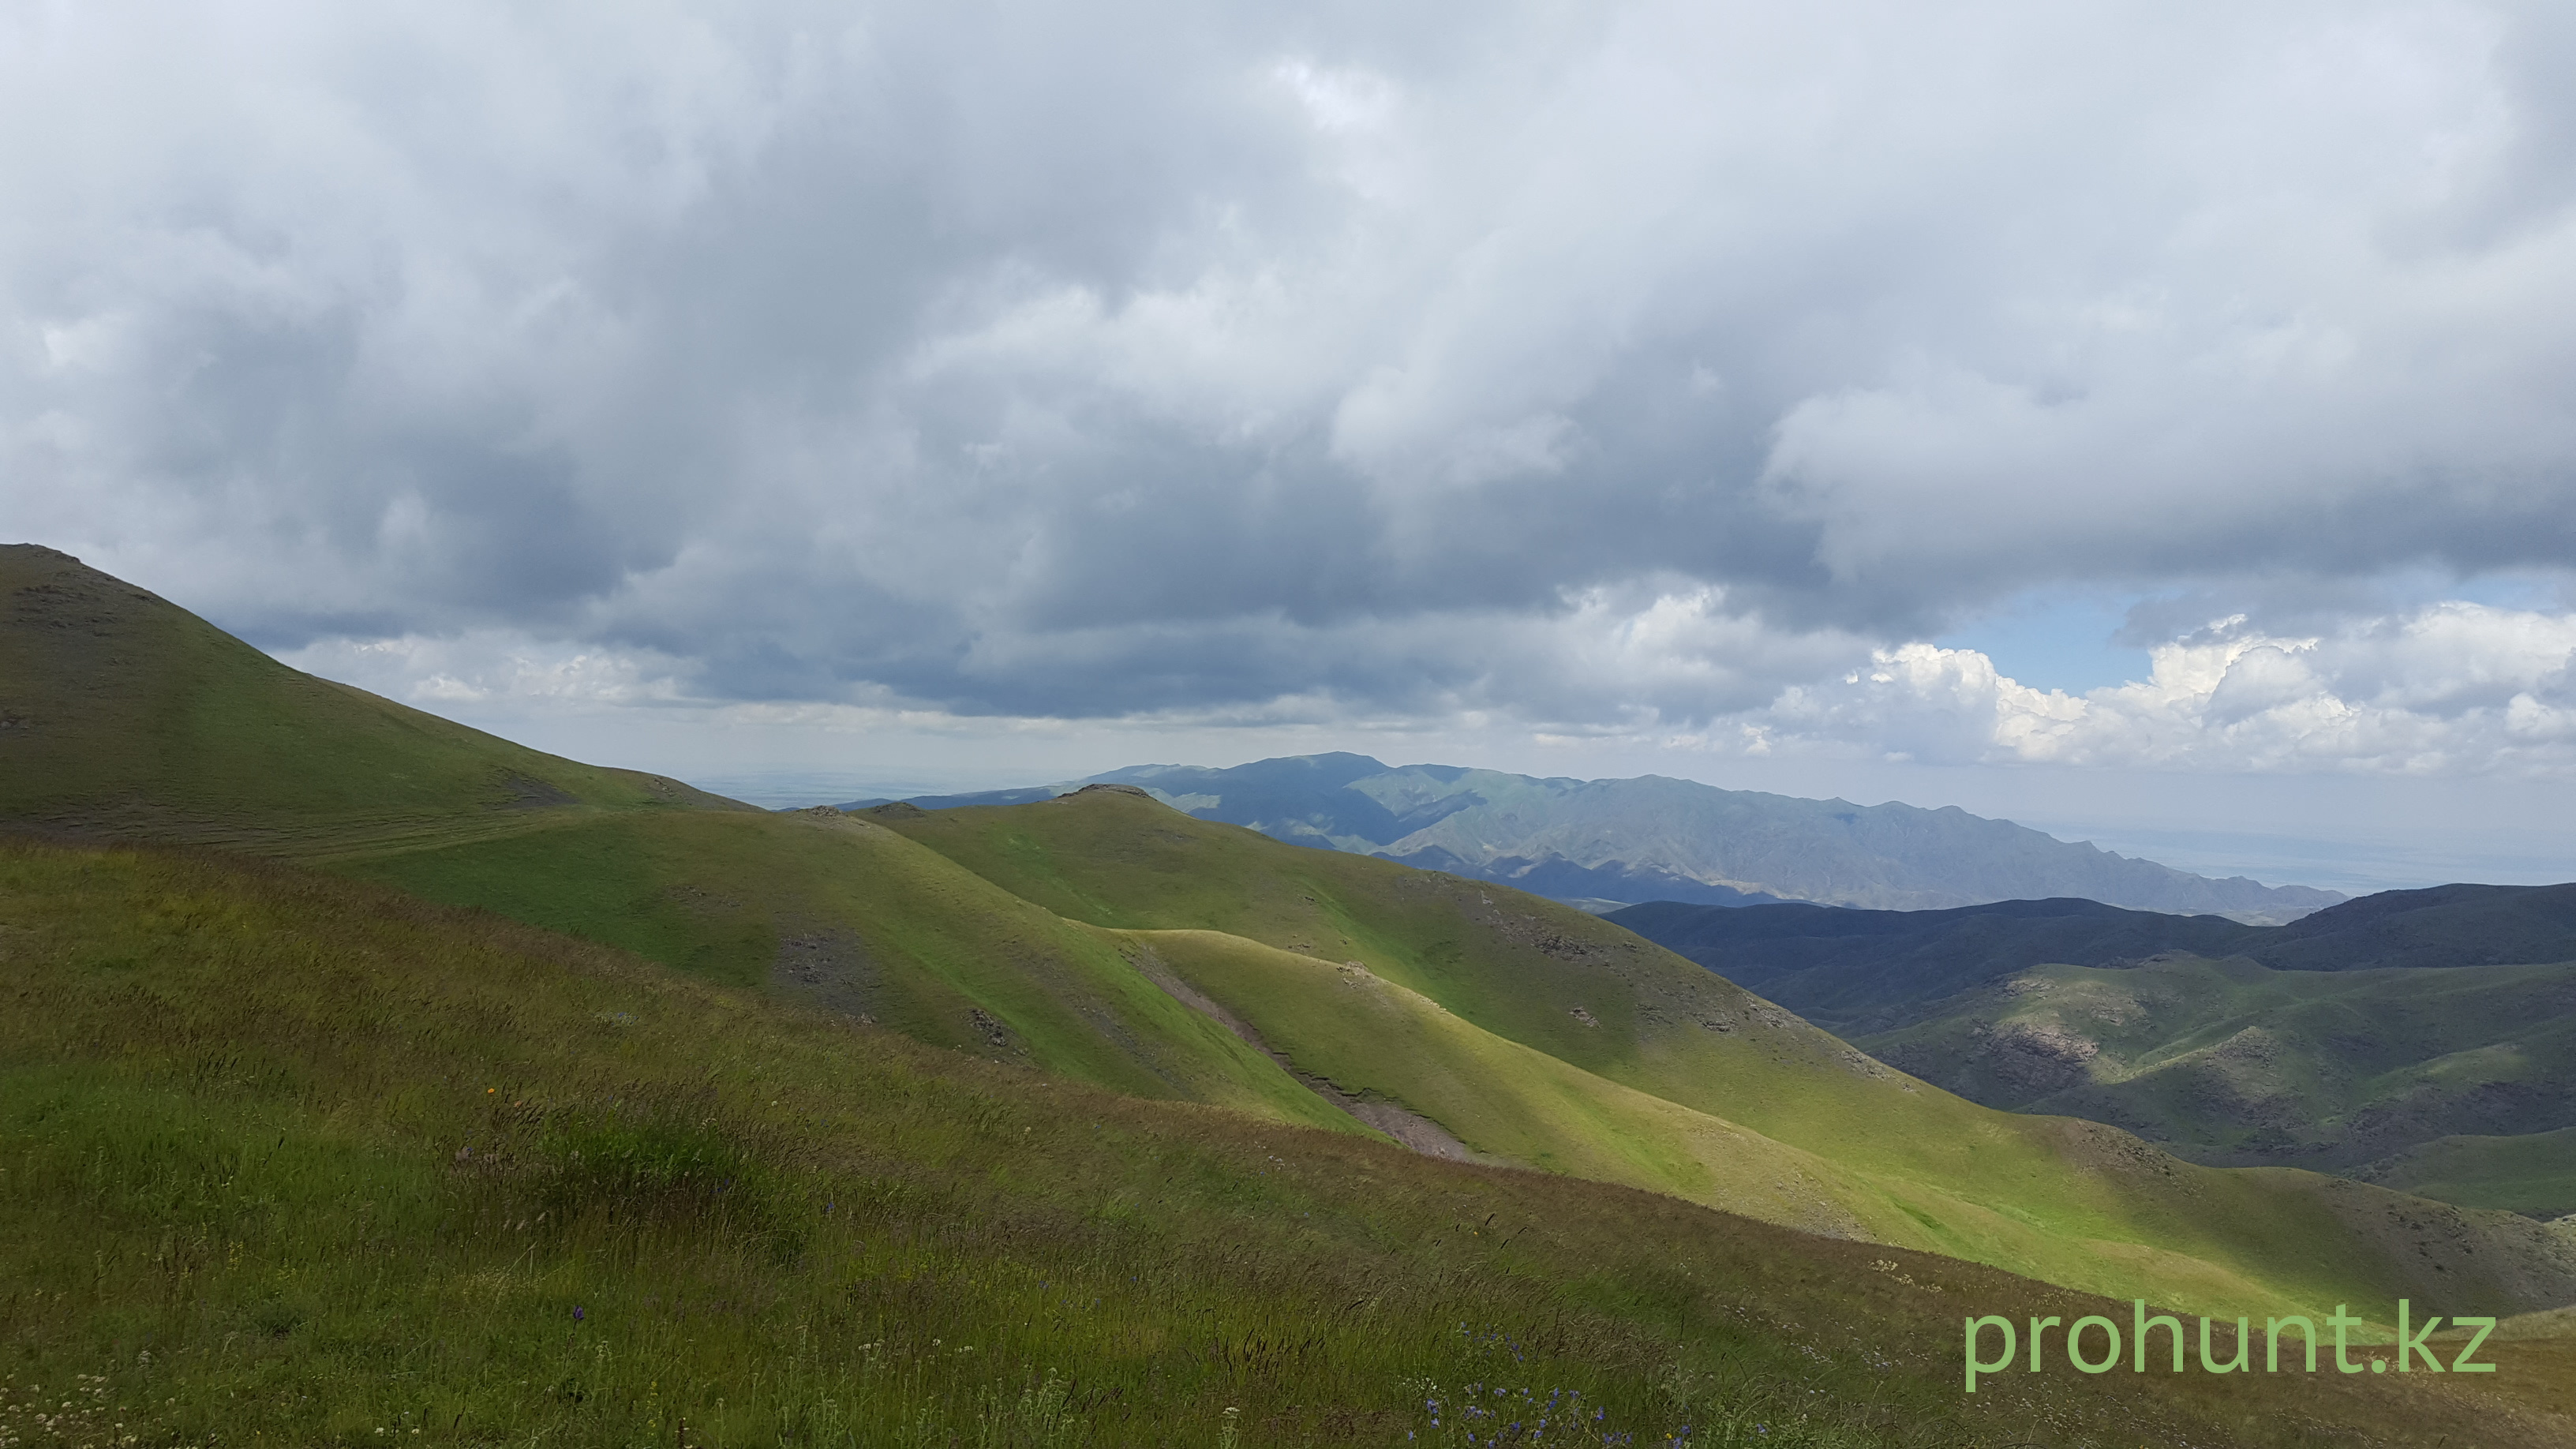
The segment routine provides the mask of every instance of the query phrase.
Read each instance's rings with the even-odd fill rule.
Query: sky
[[[2542,3],[1983,3],[1303,5],[225,3],[0,3],[0,535],[57,546],[193,609],[288,662],[569,755],[666,771],[773,801],[1033,783],[1150,761],[1219,764],[1320,748],[1574,776],[1657,773],[1791,793],[1960,805],[2193,868],[2336,886],[2576,877],[2576,135],[2576,10]]]

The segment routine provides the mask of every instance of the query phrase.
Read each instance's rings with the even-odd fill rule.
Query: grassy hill
[[[2576,960],[2576,886],[2451,885],[2422,890],[2388,891],[2346,902],[2279,926],[2251,926],[2212,915],[2185,916],[2124,909],[2075,898],[2006,901],[1943,911],[1876,911],[1789,904],[1723,910],[1676,901],[1646,903],[1613,911],[1608,918],[1836,1030],[1862,1034],[1891,1031],[1944,1013],[1951,998],[2043,965],[2120,968],[2162,954],[2244,958],[2275,971],[2327,972],[2457,968]]]
[[[1361,1150],[1392,1135],[1436,1151],[1554,1167],[1871,1243],[1919,1247],[2122,1296],[2251,1312],[2345,1302],[2379,1318],[2399,1296],[2504,1312],[2576,1301],[2576,1241],[2534,1223],[2303,1174],[2194,1169],[2106,1128],[1990,1112],[1889,1071],[1818,1030],[1615,927],[1500,887],[1290,846],[1110,790],[1004,811],[764,814],[639,776],[558,761],[287,670],[159,601],[36,549],[7,557],[0,774],[16,792],[0,820],[35,835],[172,839],[269,853],[629,951],[718,989],[819,1009],[1031,1073],[1030,1080],[1230,1110],[1246,1130],[1314,1130]],[[222,927],[181,912],[167,932],[181,946]]]
[[[1950,999],[2045,964],[2126,965],[2153,955],[2180,950],[2213,957],[2235,954],[2265,932],[2214,915],[2184,916],[2124,909],[2081,898],[2046,898],[1934,911],[1855,910],[1795,903],[1720,911],[1682,902],[1649,902],[1608,913],[1606,918],[1842,1034],[1863,1035],[1896,1029],[1937,1015]]]
[[[1797,1233],[1610,1184],[1437,1160],[1353,1135],[1133,1097],[948,1052],[756,989],[712,984],[615,951],[373,887],[202,855],[0,842],[0,1173],[0,1435],[17,1444],[1093,1445],[1463,1444],[1517,1422],[1522,1442],[1839,1446],[2429,1444],[2472,1423],[2488,1446],[2568,1443],[2576,1341],[2540,1336],[2489,1347],[2493,1376],[2000,1374],[1959,1392],[1959,1313],[2125,1315],[2128,1309],[1941,1257]]]
[[[2389,1241],[2402,1198],[2306,1175],[2214,1174],[2172,1163],[2115,1131],[1991,1112],[1909,1081],[1723,981],[1569,908],[1380,861],[1301,850],[1111,790],[1006,811],[765,816],[679,811],[573,821],[546,834],[475,840],[339,864],[342,871],[624,947],[727,983],[758,984],[864,1015],[920,1039],[1139,1095],[1218,1103],[1284,1120],[1373,1134],[1419,1118],[1475,1156],[1597,1176],[1801,1227],[1939,1251],[2102,1292],[2247,1308],[2332,1294],[2368,1302],[2464,1283],[2514,1309],[2576,1299],[2576,1245],[2519,1223],[2447,1213]],[[982,820],[1059,824],[1076,838],[1059,854],[1004,840],[1025,868],[1008,871],[956,848],[955,831]],[[1159,910],[1118,910],[1114,894],[1160,890]],[[1391,1033],[1397,1017],[1438,1028],[1419,1040]]]
[[[359,855],[446,840],[505,836],[555,825],[566,815],[687,808],[750,809],[661,777],[589,766],[541,753],[283,666],[183,610],[49,548],[0,544],[0,819],[14,828],[77,837],[134,837],[202,843],[310,859]]]
[[[921,1039],[1035,1063],[1122,1091],[1214,1102],[1362,1131],[1233,1037],[1144,983],[1097,933],[1071,926],[874,827],[837,816],[778,817],[657,777],[564,761],[285,667],[171,604],[48,549],[0,548],[0,825],[47,836],[203,843],[317,864],[610,942],[721,982],[762,984],[884,1021]]]
[[[345,873],[401,886],[432,900],[478,906],[624,948],[719,982],[767,988],[901,1031],[916,1039],[1142,1096],[1210,1102],[1288,1121],[1366,1132],[1237,1037],[1158,988],[1129,964],[1118,936],[1063,920],[871,822],[827,812],[790,815],[666,812],[575,821],[543,834],[483,840],[340,864]]]
[[[2278,972],[2240,958],[2221,962],[2177,954],[2121,970],[2046,965],[1940,1004],[1940,1014],[1901,1030],[1858,1038],[1868,1050],[1975,1100],[2018,1110],[2076,1115],[2120,1125],[2203,1161],[2304,1162],[2456,1201],[2553,1217],[2576,1211],[2576,1154],[2568,1145],[2576,1120],[2576,964]]]
[[[1532,1124],[1562,1122],[1549,1148],[1592,1173],[1795,1224],[1954,1254],[2094,1290],[2238,1304],[2327,1291],[2326,1283],[2487,1280],[2491,1292],[2565,1293],[2562,1236],[2375,1195],[2348,1183],[2296,1172],[2219,1172],[2180,1163],[2092,1124],[1998,1113],[1924,1087],[1708,972],[1579,911],[1488,885],[1367,858],[1286,847],[1250,830],[1186,818],[1138,795],[1097,787],[1044,804],[927,813],[886,806],[886,823],[1010,891],[1076,922],[1143,932],[1218,933],[1248,945],[1160,947],[1173,969],[1291,1060],[1349,1090],[1372,1090],[1427,1111],[1460,1079],[1510,1102],[1492,1116],[1523,1134],[1513,1145],[1432,1111],[1468,1148],[1539,1162]],[[2391,1254],[2390,1223],[2429,1211],[2446,1223]],[[2495,1243],[2495,1258],[2437,1262],[2446,1240]],[[1760,1153],[1711,1147],[1733,1131],[1773,1144]]]
[[[2559,1217],[2565,1226],[2576,1226],[2576,1126],[2549,1131],[2499,1136],[2465,1134],[2444,1136],[2364,1165],[2353,1174],[2411,1194],[2470,1205],[2504,1209],[2538,1217]]]
[[[2576,1125],[2576,941],[2576,887],[2448,886],[2362,897],[2277,928],[2122,910],[2084,900],[2042,900],[1916,914],[1791,906],[1717,910],[1673,902],[1627,907],[1610,918],[1797,1009],[1892,1063],[1985,1105],[2111,1122],[2203,1163],[2311,1166],[2458,1203],[2552,1217],[2576,1210],[2576,1167],[2564,1134]]]

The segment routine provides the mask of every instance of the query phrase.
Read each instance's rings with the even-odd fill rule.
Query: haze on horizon
[[[1672,774],[1734,787],[1967,807],[2191,869],[2341,887],[2576,876],[2576,410],[2576,11],[2534,3],[1584,5],[1368,7],[780,4],[0,6],[0,535],[66,548],[308,668],[555,751],[783,795],[1027,785],[1155,759],[1214,764],[1326,749],[1552,774]]]

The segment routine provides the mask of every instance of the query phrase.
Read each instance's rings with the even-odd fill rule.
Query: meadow
[[[1802,1234],[1607,1183],[1424,1158],[1356,1135],[1269,1122],[1212,1106],[1140,1100],[969,1057],[499,918],[287,869],[167,851],[0,845],[0,954],[13,1000],[0,1021],[1,1436],[16,1444],[1261,1444],[1534,1442],[1854,1445],[2425,1442],[2473,1415],[2487,1444],[2564,1442],[2564,1423],[2518,1397],[2576,1367],[2557,1339],[2501,1345],[2502,1372],[2479,1384],[2060,1377],[1958,1393],[1957,1311],[2080,1313],[2121,1307],[1944,1258]]]

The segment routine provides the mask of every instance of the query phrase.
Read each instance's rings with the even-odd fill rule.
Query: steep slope
[[[1559,898],[1627,902],[1669,900],[1733,906],[1778,899],[1909,910],[2048,896],[2077,896],[2142,909],[2221,913],[2252,921],[2285,921],[2343,898],[2335,893],[2200,877],[1957,810],[1806,800],[1656,777],[1587,781],[1428,765],[1393,768],[1359,754],[1330,754],[1267,760],[1227,769],[1140,765],[1082,781],[1135,785],[1198,817],[1247,826],[1289,842],[1385,856]],[[1017,804],[1074,787],[914,799],[923,808]]]
[[[327,878],[196,855],[0,843],[0,1133],[9,1190],[0,1196],[0,1331],[11,1348],[0,1423],[20,1443],[823,1444],[1378,1444],[1438,1441],[1478,1404],[1570,1408],[1594,1440],[1815,1446],[2424,1444],[2474,1423],[2481,1444],[2520,1449],[2567,1443],[2576,1421],[2536,1395],[2576,1366],[2576,1339],[2490,1344],[2494,1375],[2003,1374],[1960,1394],[1959,1311],[2126,1317],[2130,1308],[1905,1250],[1816,1238],[1585,1180],[1439,1162],[1361,1139],[1117,1095],[968,1059],[561,937]]]
[[[749,809],[661,777],[594,767],[533,751],[377,697],[289,669],[183,610],[52,549],[0,544],[0,822],[7,828],[89,838],[139,837],[205,843],[308,858],[404,848],[427,841],[507,835],[550,825],[571,814],[677,808]]]
[[[1751,1154],[1735,1177],[1695,1189],[1678,1160],[1636,1180],[1778,1217],[1785,1197],[1814,1222],[2007,1266],[2098,1290],[2228,1302],[2315,1293],[2351,1274],[2424,1273],[2428,1285],[2484,1276],[2490,1292],[2550,1296],[2576,1290],[2569,1242],[2535,1225],[2435,1208],[2302,1173],[2216,1171],[2184,1165],[2099,1126],[1989,1111],[1910,1081],[1721,979],[1578,911],[1477,883],[1345,854],[1292,850],[1251,831],[1191,820],[1141,796],[1098,787],[1041,805],[920,813],[892,806],[887,823],[1018,895],[1074,920],[1142,932],[1218,931],[1254,946],[1193,955],[1158,943],[1169,965],[1293,1062],[1348,1089],[1375,1087],[1436,1118],[1474,1150],[1502,1150],[1467,1119],[1439,1118],[1440,1073],[1466,1071],[1481,1089],[1563,1100],[1566,1079],[1504,1065],[1505,1054],[1453,1029],[1399,1025],[1445,1016],[1598,1079],[1587,1096],[1608,1103],[1612,1086],[1698,1114],[1688,1131],[1740,1129],[1833,1166],[1795,1188]],[[2429,1211],[2482,1248],[2433,1269],[2434,1235],[2412,1238],[2400,1263],[2383,1258],[2378,1236],[2395,1217]],[[1594,1111],[1595,1148],[1637,1137],[1640,1112],[1604,1105]],[[1365,1006],[1378,1024],[1362,1030],[1343,1014]],[[1415,1042],[1373,1057],[1368,1043]],[[1511,1121],[1544,1120],[1535,1109],[1514,1108]]]
[[[712,980],[768,989],[902,1031],[914,1039],[1140,1096],[1209,1102],[1276,1119],[1356,1132],[1368,1130],[1300,1085],[1259,1052],[1157,988],[1129,965],[1114,934],[1063,920],[866,820],[824,812],[792,816],[688,814],[585,820],[538,835],[465,842],[341,865],[345,873],[400,886],[434,901],[472,905],[637,952]]]
[[[1279,1118],[1366,1132],[1242,1043],[1139,979],[1103,936],[1037,910],[885,830],[842,818],[772,816],[664,779],[564,761],[288,668],[167,602],[47,549],[10,545],[0,556],[0,830],[59,837],[140,839],[212,845],[298,859],[608,942],[722,982],[760,984],[891,1022],[922,1040],[1023,1063],[1137,1095],[1211,1101]]]

